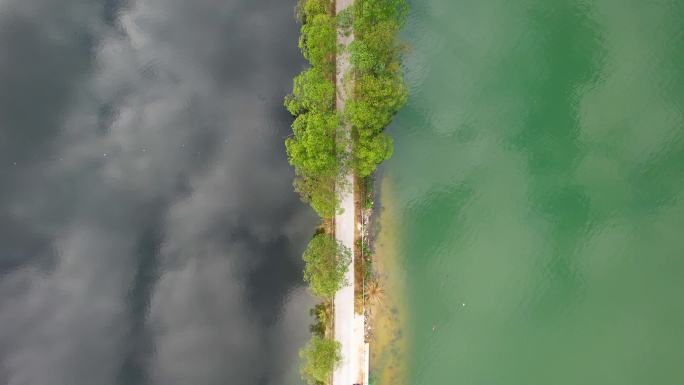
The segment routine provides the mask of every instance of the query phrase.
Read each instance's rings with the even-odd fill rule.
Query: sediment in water
[[[405,317],[407,305],[404,300],[406,291],[405,280],[406,273],[401,267],[397,251],[399,247],[398,243],[397,228],[395,220],[397,214],[392,192],[392,186],[389,178],[384,177],[377,183],[380,187],[378,192],[382,199],[376,199],[376,206],[371,224],[372,232],[378,238],[374,238],[373,271],[379,281],[384,291],[381,299],[371,306],[370,311],[371,315],[370,320],[372,333],[371,340],[370,365],[371,385],[407,385],[407,368],[405,364],[406,358]]]

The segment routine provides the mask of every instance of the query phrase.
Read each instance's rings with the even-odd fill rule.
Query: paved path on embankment
[[[334,299],[334,306],[335,324],[334,331],[335,339],[340,342],[342,359],[340,364],[333,373],[332,385],[345,385],[362,384],[367,377],[366,372],[364,341],[364,326],[365,322],[363,314],[355,314],[354,307],[354,229],[356,225],[353,191],[354,178],[351,172],[346,177],[346,185],[340,194],[342,213],[335,217],[335,238],[349,248],[352,252],[352,262],[346,275],[347,281],[351,284],[337,292]],[[349,52],[345,51],[337,54],[336,69],[336,107],[339,112],[343,111],[349,90],[344,88],[344,76],[350,71]],[[353,33],[346,36],[338,30],[337,43],[346,46],[353,40]],[[336,0],[336,14],[352,5],[354,0]],[[349,140],[351,134],[351,128],[347,123],[343,123],[343,132]],[[350,146],[347,151],[352,151]]]

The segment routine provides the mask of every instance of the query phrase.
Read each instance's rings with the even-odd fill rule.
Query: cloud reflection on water
[[[282,147],[290,119],[280,102],[303,63],[296,48],[297,26],[292,16],[293,1],[271,0],[248,1],[110,0],[5,0],[0,3],[0,259],[0,384],[281,384],[293,377],[297,346],[307,334],[307,307],[311,300],[301,286],[299,254],[316,220],[291,190],[291,176]]]

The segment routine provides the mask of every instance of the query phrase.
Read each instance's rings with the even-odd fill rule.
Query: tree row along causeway
[[[372,207],[371,178],[378,165],[392,155],[392,140],[384,131],[394,116],[407,100],[407,90],[404,84],[400,62],[406,48],[398,39],[398,33],[405,21],[407,10],[404,0],[355,0],[354,5],[335,16],[333,0],[300,0],[295,10],[296,16],[302,24],[299,47],[311,66],[294,78],[292,93],[285,97],[284,106],[295,117],[292,126],[292,135],[284,141],[288,159],[295,171],[294,190],[321,216],[321,224],[304,252],[304,278],[313,294],[322,300],[310,311],[316,322],[311,326],[312,338],[300,352],[302,377],[308,384],[326,384],[340,358],[338,343],[332,337],[332,300],[336,291],[348,284],[344,278],[351,261],[350,250],[334,239],[333,219],[339,208],[338,188],[349,173],[360,179],[361,195],[367,208]],[[353,91],[343,111],[338,111],[335,105],[336,58],[340,49],[349,49],[351,72],[345,75],[345,84]],[[336,34],[353,32],[355,40],[347,47],[337,47]],[[345,143],[345,135],[338,135],[343,122],[350,123],[352,131],[351,143]],[[371,263],[364,263],[365,269],[370,269]]]

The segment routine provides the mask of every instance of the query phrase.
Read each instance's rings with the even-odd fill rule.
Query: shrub
[[[321,337],[325,336],[326,329],[332,325],[332,320],[333,318],[331,302],[326,300],[325,302],[317,304],[314,308],[310,309],[310,315],[315,319],[314,323],[310,327],[310,331],[315,335]]]
[[[351,253],[349,249],[336,240],[331,235],[325,234],[317,234],[310,242],[303,255],[303,259],[305,263],[304,274],[304,280],[308,283],[311,290],[315,295],[327,298],[333,297],[338,290],[349,283],[344,279],[351,263]]]
[[[300,371],[303,380],[312,385],[315,385],[327,382],[334,370],[341,360],[340,347],[339,342],[317,336],[313,336],[307,344],[299,353],[302,365]]]
[[[335,177],[324,175],[314,175],[312,176],[300,176],[296,177],[293,183],[294,189],[300,196],[302,200],[310,205],[321,218],[330,218],[334,217],[339,207],[339,203],[336,195],[335,186]]]

